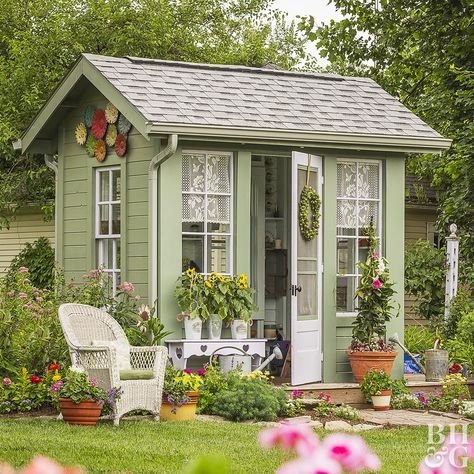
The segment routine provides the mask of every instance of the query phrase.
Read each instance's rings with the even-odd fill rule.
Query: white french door
[[[320,157],[298,152],[292,152],[292,190],[291,213],[291,314],[291,346],[292,350],[291,371],[291,385],[296,385],[321,381],[322,375],[322,241],[322,216],[320,222],[319,233],[317,237],[311,241],[305,241],[301,235],[298,222],[298,206],[301,192],[306,184],[309,165],[309,183],[322,197],[322,161]]]

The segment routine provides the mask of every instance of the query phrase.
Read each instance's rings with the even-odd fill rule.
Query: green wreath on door
[[[310,156],[308,156],[308,166],[307,170],[306,183],[300,195],[298,211],[298,217],[300,232],[305,241],[311,241],[318,235],[319,231],[321,200],[316,190],[309,184],[310,172]]]

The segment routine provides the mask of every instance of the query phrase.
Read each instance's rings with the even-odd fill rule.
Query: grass
[[[182,422],[122,421],[120,427],[116,428],[109,423],[102,423],[95,427],[70,426],[56,420],[22,419],[0,419],[0,461],[6,461],[17,467],[24,465],[36,454],[47,455],[66,465],[81,465],[91,473],[127,472],[132,473],[179,473],[192,460],[201,455],[216,455],[225,456],[231,466],[231,473],[259,474],[273,473],[285,457],[280,451],[265,452],[259,448],[256,436],[263,427],[246,424],[238,424],[198,422]],[[418,462],[427,452],[427,429],[422,428],[393,429],[373,430],[362,434],[370,446],[382,458],[384,474],[416,473]],[[474,429],[470,428],[469,434],[474,436]]]

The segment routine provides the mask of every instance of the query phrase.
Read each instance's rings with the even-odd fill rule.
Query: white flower
[[[86,371],[83,368],[75,365],[74,365],[69,368],[70,371],[78,373],[83,373]]]
[[[378,275],[382,275],[384,273],[385,269],[385,265],[382,258],[379,258],[378,261],[378,268],[376,272]]]

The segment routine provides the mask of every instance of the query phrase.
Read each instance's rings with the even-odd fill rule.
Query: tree
[[[305,55],[302,36],[280,11],[270,9],[273,0],[110,0],[3,0],[0,12],[0,89],[0,183],[0,225],[7,225],[15,211],[24,204],[33,202],[51,212],[51,201],[54,196],[54,176],[44,165],[42,156],[18,156],[12,151],[11,141],[19,136],[70,66],[82,52],[120,56],[126,55],[175,60],[260,66],[270,61],[288,70],[300,62]]]
[[[329,58],[330,70],[344,74],[370,76],[441,134],[454,140],[451,148],[440,155],[425,154],[409,157],[408,168],[417,175],[430,178],[434,186],[440,189],[440,204],[439,229],[446,235],[448,223],[457,222],[462,238],[461,248],[468,262],[474,262],[474,70],[474,5],[471,0],[329,0],[345,17],[340,21],[332,21],[328,24],[317,25],[313,16],[301,20],[299,27],[317,46],[322,57]],[[474,273],[472,264],[465,272]]]

